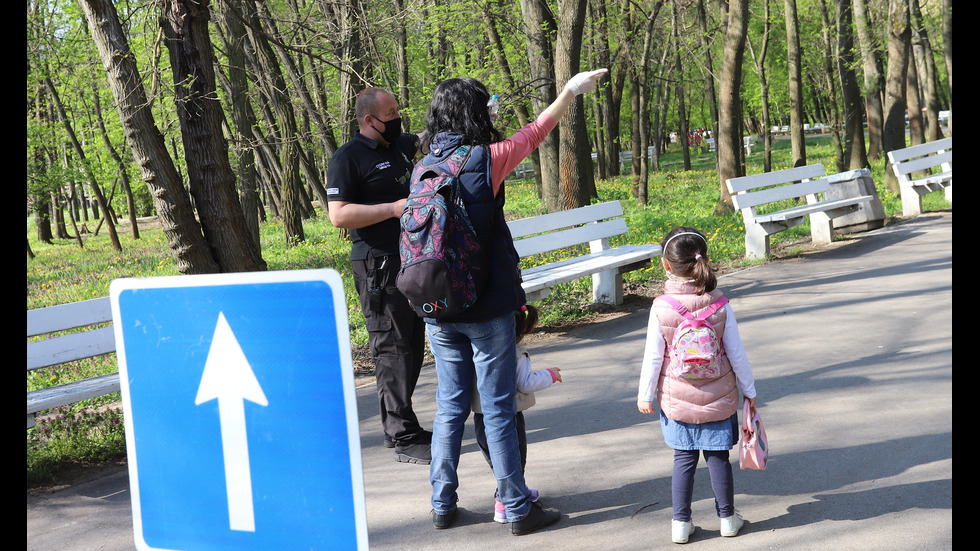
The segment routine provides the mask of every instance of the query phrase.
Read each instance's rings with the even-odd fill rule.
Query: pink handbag
[[[740,445],[739,463],[741,469],[765,470],[767,463],[769,446],[765,430],[758,412],[752,414],[748,399],[744,399],[743,404],[743,419],[741,431],[742,433]]]

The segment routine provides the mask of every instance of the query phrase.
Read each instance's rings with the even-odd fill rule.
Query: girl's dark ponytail
[[[706,238],[695,229],[686,227],[678,227],[667,234],[664,241],[662,254],[664,259],[668,262],[674,275],[681,277],[691,278],[695,282],[696,293],[700,295],[714,290],[717,285],[716,271],[709,263]]]
[[[537,324],[539,316],[538,311],[533,305],[526,305],[515,312],[515,318],[516,342],[519,343],[525,335],[531,332]]]

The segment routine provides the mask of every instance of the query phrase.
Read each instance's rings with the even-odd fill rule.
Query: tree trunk
[[[595,194],[595,187],[591,156],[591,145],[588,138],[585,120],[584,99],[578,95],[559,122],[560,131],[559,166],[560,177],[559,184],[559,209],[564,210],[589,205],[591,197]],[[559,30],[556,46],[555,67],[556,79],[562,84],[579,72],[586,7],[586,0],[559,0]]]
[[[836,0],[838,51],[838,69],[841,84],[844,118],[843,147],[847,168],[851,170],[869,167],[868,159],[866,155],[863,122],[865,112],[860,89],[854,70],[854,42],[852,32],[852,17],[853,11],[850,0]]]
[[[133,194],[130,183],[126,165],[114,146],[112,144],[105,126],[101,106],[100,96],[98,86],[93,78],[93,94],[96,119],[103,141],[110,156],[117,167],[117,173],[120,179],[126,199],[128,215],[131,227],[131,233],[134,240],[139,240],[140,236],[135,203]]]
[[[755,68],[760,84],[762,127],[764,143],[764,172],[772,172],[772,134],[770,130],[771,124],[769,106],[769,87],[765,61],[767,56],[770,33],[770,7],[769,0],[763,0],[763,31],[760,44],[760,51],[757,57],[751,40],[746,39],[747,45],[753,58]]]
[[[911,31],[909,21],[908,3],[903,0],[889,0],[888,13],[888,66],[885,87],[885,115],[883,141],[884,153],[906,147],[905,132],[905,112],[906,108],[905,93]],[[894,175],[890,163],[886,163],[886,184],[891,191],[898,193],[899,189],[897,179]]]
[[[93,193],[101,209],[106,222],[113,248],[117,252],[122,250],[115,225],[110,217],[110,211],[107,200],[92,171],[86,160],[85,154],[68,118],[56,89],[50,78],[46,78],[45,82],[55,107],[63,124],[71,144],[81,163]]]
[[[303,206],[300,176],[300,152],[299,137],[294,110],[290,99],[287,95],[287,84],[281,70],[280,61],[265,34],[257,12],[262,6],[258,3],[247,3],[246,20],[250,22],[247,32],[257,64],[261,69],[258,78],[275,114],[270,120],[274,120],[278,130],[281,176],[281,216],[285,239],[291,243],[304,241],[305,237],[302,221],[305,210]]]
[[[721,83],[719,93],[719,133],[716,144],[718,151],[718,169],[721,191],[716,211],[733,210],[726,180],[744,175],[744,167],[739,161],[742,148],[740,108],[741,98],[741,74],[748,20],[748,0],[731,0],[729,7],[728,27],[725,36]]]
[[[554,49],[553,40],[558,26],[547,4],[542,0],[520,0],[527,40],[527,49],[531,80],[536,83],[537,90],[532,99],[532,107],[537,114],[541,112],[556,98]],[[559,196],[559,141],[561,130],[560,126],[550,133],[538,147],[540,168],[541,196],[544,208],[549,212],[561,210]]]
[[[804,95],[802,89],[802,54],[800,42],[796,0],[785,0],[785,18],[788,65],[787,69],[788,77],[788,89],[790,120],[790,129],[793,167],[806,166],[806,157],[805,138],[803,130],[803,123],[804,119],[803,108]]]
[[[228,4],[220,3],[218,13],[225,28],[225,41],[224,48],[228,57],[228,94],[231,104],[234,129],[231,133],[238,159],[237,168],[237,178],[241,205],[247,231],[256,246],[260,246],[258,210],[259,197],[256,176],[253,127],[255,122],[249,105],[245,47],[246,35],[244,24],[238,14],[230,14]],[[237,11],[241,12],[240,3]]]
[[[943,14],[943,38],[944,54],[946,69],[946,79],[949,92],[949,104],[948,106],[950,113],[947,125],[950,133],[952,132],[952,0],[943,0],[942,4]]]
[[[227,145],[221,131],[223,115],[217,96],[214,69],[214,56],[209,34],[210,13],[207,2],[199,3],[189,0],[168,0],[162,3],[161,25],[165,36],[174,80],[177,110],[191,193],[194,197],[204,235],[222,272],[265,271],[266,266],[257,247],[248,232],[235,187],[235,178],[229,162]]]
[[[932,46],[922,18],[919,0],[910,0],[910,21],[913,27],[912,38],[912,43],[918,76],[920,95],[922,99],[925,129],[924,134],[925,141],[934,141],[942,137],[938,119],[939,103],[937,89],[937,73]]]
[[[184,274],[218,272],[218,265],[212,257],[177,171],[167,151],[163,136],[155,125],[143,85],[113,4],[108,0],[79,0],[107,75],[130,147],[142,176],[148,187],[178,270]]]
[[[678,116],[679,128],[678,133],[682,152],[685,172],[691,170],[691,163],[688,122],[686,111],[683,67],[681,62],[679,20],[677,2],[671,3],[672,47],[675,59],[674,70],[676,81],[676,90],[678,105]]]
[[[884,86],[883,78],[876,56],[876,44],[873,39],[873,33],[868,20],[865,0],[854,0],[853,7],[854,22],[860,48],[864,78],[864,89],[867,118],[868,144],[867,157],[875,160],[882,155],[882,147],[884,123],[884,116],[882,100],[882,93]]]
[[[717,136],[718,130],[718,111],[714,69],[712,59],[704,0],[698,0],[696,7],[701,45],[705,57],[704,62],[704,75],[705,101],[708,102],[711,121],[711,137]],[[767,14],[766,19],[766,32],[768,36],[769,19]],[[771,137],[767,137],[770,149],[769,154],[771,157]],[[768,15],[768,0],[766,0],[766,12]],[[768,129],[765,135],[769,136]]]
[[[824,86],[829,98],[829,110],[832,142],[835,152],[836,172],[843,172],[846,165],[841,138],[841,133],[843,129],[843,121],[840,113],[837,88],[839,81],[836,74],[833,58],[837,57],[835,50],[836,43],[831,38],[831,34],[836,26],[831,23],[829,11],[826,4],[826,0],[820,0],[819,5],[822,23],[821,37],[823,44],[823,52],[822,59],[824,67],[823,74]]]

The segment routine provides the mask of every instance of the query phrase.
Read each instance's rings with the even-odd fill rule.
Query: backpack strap
[[[704,309],[701,314],[697,315],[697,319],[702,321],[707,319],[726,304],[729,302],[726,297],[722,296],[713,303]]]
[[[662,295],[658,297],[675,309],[679,314],[688,319],[694,319],[694,316],[688,311],[686,307],[682,305],[679,301],[668,295]]]
[[[659,298],[674,308],[682,316],[690,320],[704,321],[729,302],[727,298],[723,296],[719,298],[709,306],[702,310],[701,314],[695,316],[684,306],[674,298],[668,295],[661,295]]]

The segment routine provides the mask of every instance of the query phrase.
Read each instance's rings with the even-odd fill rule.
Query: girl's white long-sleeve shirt
[[[649,402],[656,402],[656,390],[666,350],[666,344],[655,309],[651,308],[643,359],[641,368],[638,397],[638,401]],[[723,343],[727,355],[737,379],[737,386],[745,398],[756,398],[756,392],[752,371],[740,337],[734,313],[729,304],[725,304],[726,320],[724,332]]]
[[[550,387],[554,382],[554,377],[548,369],[533,371],[531,367],[531,363],[527,352],[519,349],[517,361],[517,391],[523,393],[530,393]]]

